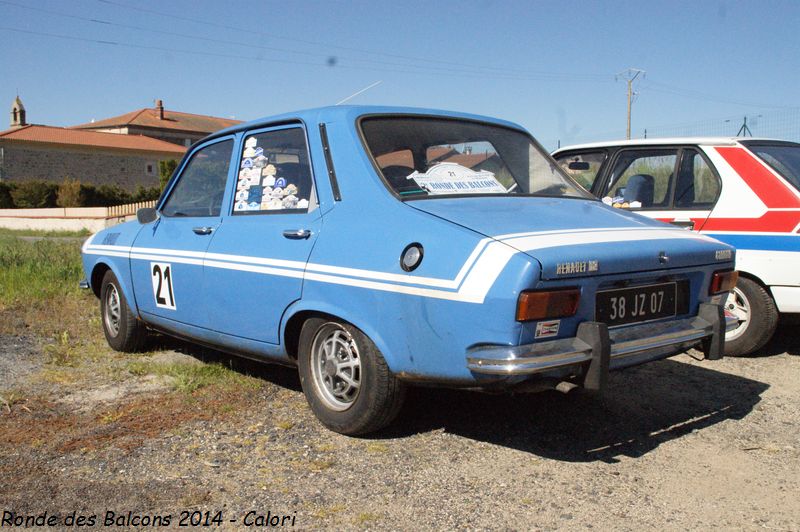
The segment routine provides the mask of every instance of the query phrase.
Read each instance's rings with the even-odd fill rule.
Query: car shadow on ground
[[[262,362],[223,352],[186,341],[164,335],[154,334],[149,343],[149,350],[172,350],[192,357],[205,363],[214,364],[220,364],[239,373],[255,377],[294,391],[302,391],[298,374],[296,368]]]
[[[769,386],[764,383],[669,359],[611,374],[608,391],[601,398],[580,390],[564,394],[554,391],[535,394],[491,395],[473,392],[435,389],[414,389],[400,419],[380,437],[396,437],[440,429],[472,439],[515,449],[551,459],[573,462],[603,461],[616,462],[621,456],[640,457],[666,442],[730,419],[742,419],[760,400],[760,396]]]
[[[785,353],[794,356],[800,356],[800,324],[800,315],[796,314],[782,316],[776,329],[775,333],[768,343],[759,351],[748,356],[754,358],[765,356],[772,356]]]
[[[474,440],[504,446],[547,458],[572,462],[602,461],[612,463],[618,461],[620,456],[640,457],[664,443],[727,420],[743,418],[753,409],[769,386],[765,383],[714,370],[712,362],[702,362],[702,366],[668,359],[611,373],[607,392],[599,396],[578,389],[566,394],[554,391],[528,394],[491,394],[472,391],[431,388],[411,388],[400,416],[389,428],[368,437],[377,439],[400,438],[440,430]],[[294,391],[302,392],[296,368],[262,363],[164,337],[158,347],[173,349],[208,363],[216,363]]]

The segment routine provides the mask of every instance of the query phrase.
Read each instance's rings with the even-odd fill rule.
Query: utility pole
[[[628,68],[628,69],[616,75],[614,79],[621,78],[627,82],[627,119],[626,138],[631,139],[631,109],[633,97],[635,94],[632,89],[633,83],[641,74],[643,78],[647,71],[635,68]]]

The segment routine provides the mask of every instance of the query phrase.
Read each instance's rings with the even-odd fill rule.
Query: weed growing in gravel
[[[11,391],[0,393],[0,405],[5,409],[7,413],[11,413],[12,408],[16,405],[22,405],[28,400],[22,392]]]
[[[371,442],[366,445],[366,451],[370,453],[388,453],[389,449],[388,445],[381,443]]]
[[[358,514],[355,520],[357,525],[365,525],[366,523],[373,522],[379,520],[380,516],[374,513],[366,512],[362,512]]]
[[[335,504],[328,506],[319,508],[312,513],[313,517],[321,519],[325,519],[339,513],[343,512],[346,508],[346,506],[342,504]]]
[[[127,368],[130,373],[137,376],[152,375],[171,377],[174,390],[186,393],[191,393],[198,389],[213,385],[232,386],[241,386],[253,389],[258,387],[258,381],[235,372],[219,364],[156,363],[146,360],[137,360],[129,363]]]

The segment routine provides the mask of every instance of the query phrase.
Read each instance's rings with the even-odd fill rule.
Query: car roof
[[[345,120],[343,121],[353,123],[360,117],[370,115],[408,115],[431,116],[486,122],[525,131],[523,127],[513,122],[481,115],[434,109],[393,106],[340,105],[314,108],[265,117],[242,123],[219,131],[208,137],[207,139],[236,133],[240,131],[284,123],[300,121],[307,124],[324,123]]]
[[[556,153],[578,149],[597,148],[633,146],[650,146],[679,144],[684,145],[734,145],[740,141],[759,141],[782,142],[776,139],[747,137],[709,137],[677,137],[657,138],[605,141],[572,145],[559,148],[552,153]]]

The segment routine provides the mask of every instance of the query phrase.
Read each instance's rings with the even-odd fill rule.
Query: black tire
[[[748,315],[749,319],[740,321],[738,328],[726,334],[725,349],[725,356],[741,356],[750,354],[761,349],[772,337],[778,322],[778,312],[771,294],[761,285],[755,281],[745,277],[740,276],[734,289],[729,296],[726,302],[726,309],[740,316]]]
[[[101,285],[100,301],[101,321],[104,333],[108,343],[114,350],[124,352],[135,352],[141,350],[145,344],[147,333],[144,325],[131,310],[115,275],[112,271],[108,270],[104,275]]]
[[[376,431],[388,425],[396,418],[405,398],[405,385],[392,374],[379,350],[370,339],[354,326],[335,319],[312,318],[305,322],[300,334],[298,354],[299,373],[303,390],[311,409],[323,425],[336,432],[348,435],[358,435]],[[359,383],[357,388],[351,383]]]

